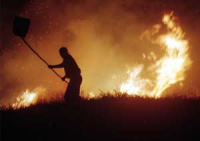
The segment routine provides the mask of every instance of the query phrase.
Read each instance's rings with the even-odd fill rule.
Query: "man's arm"
[[[63,63],[56,65],[48,65],[48,66],[50,69],[55,68],[60,68],[64,67]]]

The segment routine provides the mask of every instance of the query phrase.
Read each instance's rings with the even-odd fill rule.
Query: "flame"
[[[145,95],[147,92],[145,88],[147,85],[145,84],[150,84],[150,81],[147,79],[141,79],[140,75],[144,67],[144,65],[139,65],[135,67],[134,66],[133,70],[128,70],[127,73],[129,74],[129,78],[125,84],[124,82],[121,86],[120,91],[123,93],[127,93],[129,95],[135,94],[136,95]]]
[[[153,73],[154,71],[156,76],[155,79],[143,79],[140,75],[144,68],[139,65],[133,68],[132,71],[128,70],[129,74],[129,77],[127,81],[121,84],[120,89],[121,92],[126,93],[130,95],[138,95],[142,96],[144,95],[152,97],[160,97],[165,90],[170,87],[170,85],[174,84],[180,81],[183,81],[185,77],[185,73],[190,67],[192,62],[189,57],[188,52],[189,44],[188,46],[188,41],[184,39],[184,34],[180,26],[176,23],[175,22],[175,17],[174,17],[172,12],[169,14],[165,14],[163,17],[162,22],[165,27],[166,27],[167,31],[167,33],[163,35],[159,35],[155,41],[152,41],[153,43],[158,44],[163,48],[164,48],[164,55],[159,60],[155,60],[158,59],[154,53],[149,53],[156,57],[154,57],[155,63],[148,68],[153,68]],[[161,26],[159,25],[153,27],[160,27],[158,28],[154,28],[149,35],[153,35],[158,33]],[[147,55],[143,54],[143,58],[145,59]],[[151,59],[151,56],[147,57]]]
[[[17,97],[16,102],[11,106],[15,109],[17,109],[21,107],[27,107],[31,105],[32,104],[34,104],[37,94],[36,92],[31,92],[27,89],[21,96]]]
[[[22,107],[27,107],[31,105],[33,105],[37,103],[39,99],[39,95],[43,94],[46,89],[41,87],[39,87],[37,88],[32,91],[31,92],[28,88],[25,92],[22,92],[22,95],[17,97],[16,102],[13,103],[12,106],[13,109],[18,109]]]

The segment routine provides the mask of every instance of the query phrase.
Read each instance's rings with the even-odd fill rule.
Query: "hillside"
[[[105,98],[98,100],[82,101],[74,103],[56,103],[35,105],[25,109],[1,111],[2,131],[2,140],[32,140],[36,141],[41,140],[73,140],[77,139],[100,140],[107,140],[105,139],[114,140],[125,140],[129,139],[140,140],[194,140],[192,141],[200,139],[200,100],[196,99],[168,98],[162,99],[137,98],[130,98],[122,97],[120,98]]]

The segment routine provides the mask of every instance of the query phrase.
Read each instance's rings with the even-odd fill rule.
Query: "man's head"
[[[68,51],[66,47],[61,47],[59,51],[62,58],[63,58],[68,55]]]

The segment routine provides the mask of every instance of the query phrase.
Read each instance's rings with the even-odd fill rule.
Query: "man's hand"
[[[62,79],[61,77],[62,81],[65,81],[66,77],[62,77]]]
[[[52,65],[48,65],[48,68],[51,69],[54,67]]]

